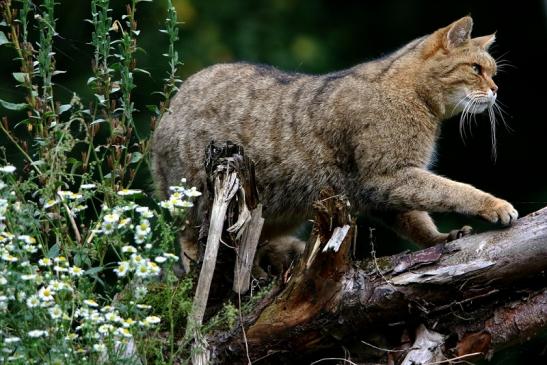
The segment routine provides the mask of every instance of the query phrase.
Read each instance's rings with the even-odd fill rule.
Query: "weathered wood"
[[[190,338],[194,336],[196,329],[201,326],[206,307],[216,262],[219,245],[223,230],[224,222],[229,203],[239,188],[239,180],[235,172],[225,171],[218,171],[214,184],[214,200],[211,212],[209,229],[206,248],[193,302],[191,312],[188,318],[185,338]]]
[[[236,264],[234,268],[234,276],[233,291],[239,294],[244,294],[249,290],[251,273],[255,255],[260,236],[264,222],[262,215],[262,205],[260,203],[251,213],[251,217],[249,223],[245,228],[243,232],[239,246],[236,249]]]
[[[400,365],[406,365],[429,364],[444,360],[445,359],[442,353],[442,346],[444,342],[444,337],[440,334],[436,332],[428,330],[424,325],[419,325],[416,331],[416,340]]]
[[[347,255],[352,234],[346,237],[338,252],[323,250],[336,228],[349,224],[345,210],[325,209],[324,201],[318,208],[314,231],[303,256],[279,294],[257,307],[256,311],[243,319],[251,361],[268,355],[272,362],[280,361],[285,351],[291,351],[291,361],[305,353],[333,343],[338,339],[364,331],[378,333],[401,331],[410,326],[416,328],[419,323],[446,336],[451,335],[464,342],[466,334],[486,331],[491,338],[481,353],[494,350],[547,327],[547,301],[542,293],[546,286],[544,272],[547,267],[547,208],[516,221],[513,227],[466,237],[450,243],[415,252],[351,264]],[[210,343],[218,360],[236,363],[242,358],[245,350],[237,330],[229,336],[219,333],[210,336]],[[464,356],[474,353],[476,348],[461,345],[456,349],[443,348],[447,355]],[[517,319],[526,330],[501,325],[501,318]],[[479,335],[470,342],[481,342]],[[380,359],[362,359],[368,362]]]

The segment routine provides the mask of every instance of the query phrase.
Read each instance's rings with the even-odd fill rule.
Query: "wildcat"
[[[454,212],[481,217],[493,223],[509,225],[519,216],[511,204],[467,184],[456,182],[434,174],[427,169],[433,154],[442,121],[459,113],[481,113],[494,107],[498,88],[492,79],[496,72],[496,63],[487,50],[495,39],[494,34],[471,39],[472,18],[467,16],[430,34],[414,40],[389,56],[341,71],[322,75],[287,73],[272,67],[244,63],[218,64],[201,71],[186,80],[173,100],[170,112],[163,119],[155,132],[153,150],[155,177],[161,195],[166,196],[169,185],[175,185],[185,176],[192,185],[204,188],[205,175],[203,167],[204,150],[210,141],[232,141],[244,146],[247,154],[255,161],[257,181],[266,219],[261,239],[274,241],[310,217],[312,204],[322,189],[328,187],[347,195],[355,210],[379,216],[391,225],[400,234],[418,243],[429,245],[450,240],[457,235],[469,233],[467,228],[450,233],[440,233],[427,212]],[[183,249],[191,256],[202,206],[198,205],[190,214],[190,226],[182,238]]]

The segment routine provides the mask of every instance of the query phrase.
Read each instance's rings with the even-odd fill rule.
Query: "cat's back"
[[[297,205],[308,205],[322,185],[338,185],[342,177],[338,154],[344,144],[340,128],[335,128],[331,115],[336,108],[332,102],[338,100],[336,94],[348,71],[334,74],[318,75],[284,72],[273,67],[246,63],[232,63],[211,66],[193,75],[182,84],[178,93],[172,101],[169,113],[165,115],[155,133],[153,151],[156,177],[161,192],[165,195],[167,186],[175,184],[182,177],[188,178],[190,183],[199,186],[203,178],[203,163],[205,148],[212,140],[220,142],[229,140],[245,147],[247,154],[255,160],[258,182],[263,189],[265,202],[271,194],[270,205],[280,205],[283,194],[289,187],[295,191],[293,202]],[[336,133],[329,132],[330,125]]]

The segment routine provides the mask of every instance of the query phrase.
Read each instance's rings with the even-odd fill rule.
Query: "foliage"
[[[177,231],[182,227],[185,211],[200,194],[195,188],[186,188],[184,179],[179,186],[171,187],[170,199],[160,202],[132,186],[140,168],[148,165],[149,138],[138,130],[133,118],[138,112],[132,99],[135,73],[149,74],[136,66],[138,30],[136,16],[139,0],[131,0],[120,19],[112,18],[108,0],[92,0],[90,23],[94,29],[90,41],[94,51],[92,74],[87,83],[92,92],[92,100],[85,100],[76,93],[65,104],[56,94],[55,77],[65,72],[57,69],[54,40],[57,36],[54,0],[46,0],[38,7],[29,0],[1,0],[0,46],[14,48],[21,71],[12,76],[26,92],[26,99],[15,102],[0,100],[2,108],[15,112],[16,123],[3,117],[0,129],[22,156],[23,164],[14,165],[8,161],[5,146],[0,151],[0,363],[68,363],[73,364],[134,363],[135,357],[173,363],[175,332],[189,309],[192,286],[191,280],[177,281],[172,272],[178,257],[173,253]],[[160,93],[162,101],[155,107],[150,130],[167,110],[169,100],[177,88],[176,72],[180,62],[174,44],[178,39],[176,13],[171,1],[167,1],[166,33],[169,44],[166,56],[169,70]],[[149,341],[151,332],[168,332],[167,351]],[[164,358],[164,353],[171,353],[169,360]]]

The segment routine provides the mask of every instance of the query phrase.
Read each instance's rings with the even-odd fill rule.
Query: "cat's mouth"
[[[485,97],[466,97],[466,105],[464,111],[471,113],[481,113],[490,107],[495,103],[495,98]]]

